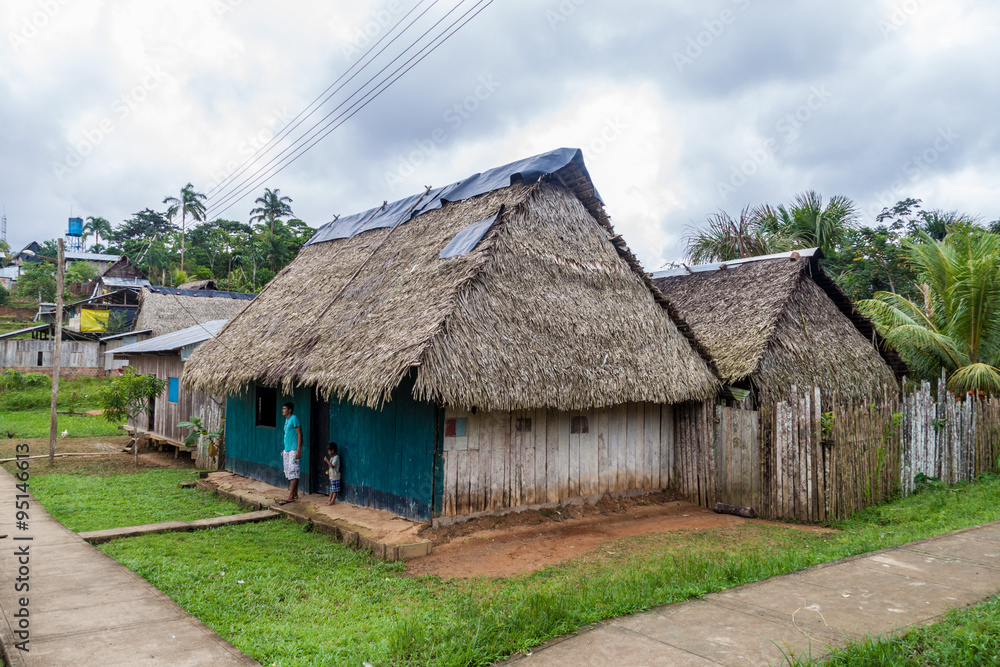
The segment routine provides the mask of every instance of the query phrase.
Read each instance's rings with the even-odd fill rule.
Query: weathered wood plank
[[[599,493],[599,447],[598,443],[599,427],[598,428],[600,410],[594,409],[586,412],[588,427],[585,433],[580,434],[579,477],[579,495],[592,495]]]
[[[608,493],[614,480],[614,470],[611,463],[610,438],[611,407],[604,407],[597,410],[597,470],[598,481],[597,492],[603,494]]]
[[[653,403],[644,403],[644,445],[645,459],[643,468],[644,488],[654,490],[660,488],[659,469],[659,457],[660,425],[659,404]]]
[[[662,405],[661,410],[660,435],[660,489],[667,489],[674,485],[674,455],[675,451],[674,444],[675,437],[674,420],[674,410],[672,405]]]

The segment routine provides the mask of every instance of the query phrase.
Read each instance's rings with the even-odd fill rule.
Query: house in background
[[[154,337],[214,320],[228,320],[239,314],[257,295],[250,293],[242,293],[203,289],[188,289],[147,286],[140,291],[140,309],[135,325],[136,330],[151,330]]]
[[[821,251],[815,248],[714,264],[685,267],[653,274],[653,280],[709,351],[726,385],[749,392],[753,406],[769,405],[786,398],[791,386],[817,386],[846,398],[866,399],[894,390],[908,369],[894,350],[889,347],[870,321],[856,310],[850,300],[820,267]]]
[[[727,404],[715,406],[715,474],[700,475],[699,485],[709,485],[717,503],[752,509],[761,516],[816,521],[837,515],[846,504],[841,466],[878,467],[880,438],[885,439],[898,399],[899,380],[908,372],[904,363],[820,266],[821,251],[810,249],[708,265],[685,267],[654,274],[653,281],[679,312],[711,354],[725,384],[722,395]],[[853,416],[833,421],[833,414]]]
[[[281,403],[293,400],[305,435],[302,490],[326,492],[322,461],[329,440],[338,442],[343,463],[343,499],[424,521],[612,493],[659,490],[677,483],[677,469],[711,456],[711,404],[719,385],[710,360],[613,230],[578,149],[559,149],[333,222],[319,229],[293,262],[215,338],[202,344],[188,362],[182,383],[209,394],[228,394],[226,470],[284,486],[280,455]]]
[[[199,468],[218,469],[221,458],[218,452],[212,452],[208,443],[201,443],[195,447],[186,447],[183,442],[190,432],[187,428],[177,427],[178,423],[197,417],[208,431],[215,431],[222,427],[225,416],[225,399],[182,387],[180,381],[185,364],[193,350],[219,332],[227,320],[215,320],[126,345],[106,352],[107,356],[131,366],[141,375],[151,374],[168,382],[162,394],[152,401],[148,412],[139,416],[136,423],[129,425],[135,430],[147,432],[154,445],[175,447],[177,453],[184,451],[193,453]]]

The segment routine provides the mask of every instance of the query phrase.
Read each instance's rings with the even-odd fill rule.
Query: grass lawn
[[[50,409],[10,412],[0,412],[0,437],[29,438],[45,438],[49,436],[50,428]],[[71,415],[57,414],[58,433],[68,432],[68,437],[106,437],[120,435],[124,432],[116,425],[108,422],[103,417],[78,414]]]
[[[51,380],[46,379],[43,384],[15,390],[0,391],[0,437],[29,438],[48,438],[50,427]],[[107,380],[103,378],[81,378],[72,380],[61,379],[57,403],[59,411],[83,412],[100,408],[96,397],[99,389]],[[78,414],[59,414],[57,418],[58,432],[68,431],[69,437],[91,437],[122,435],[117,424],[111,424],[101,417]]]
[[[285,521],[240,526],[204,532],[145,536],[111,542],[100,548],[133,569],[262,664],[297,665],[357,664],[484,665],[592,622],[677,601],[851,555],[871,551],[1000,518],[1000,479],[993,477],[971,484],[926,490],[910,498],[868,510],[836,525],[840,532],[821,534],[762,524],[747,524],[719,530],[683,531],[618,540],[571,561],[515,578],[459,580],[406,576],[403,565],[384,563]]]
[[[189,470],[140,469],[129,474],[69,474],[63,473],[37,474],[33,469],[30,483],[31,491],[39,502],[59,521],[76,532],[82,532],[176,520],[186,521],[242,513],[248,511],[241,506],[199,489],[179,488],[179,482],[197,479],[197,471]],[[83,468],[87,472],[93,472],[93,468]]]
[[[885,638],[875,638],[849,645],[835,651],[823,664],[836,667],[915,667],[929,665],[959,665],[964,667],[1000,665],[1000,598],[993,599],[967,609],[950,611],[941,622]]]

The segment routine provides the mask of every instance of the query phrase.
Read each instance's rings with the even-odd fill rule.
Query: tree
[[[796,239],[777,230],[767,231],[762,227],[760,218],[753,215],[748,205],[741,211],[738,218],[733,218],[723,210],[708,216],[706,226],[701,229],[690,228],[685,238],[687,246],[686,257],[693,264],[730,261],[736,259],[786,251],[795,246]]]
[[[23,298],[30,298],[39,297],[40,302],[55,302],[56,291],[55,265],[49,261],[26,263],[22,268],[22,274],[16,284],[17,294]]]
[[[65,274],[65,282],[67,285],[77,283],[87,283],[97,277],[97,272],[93,264],[87,261],[76,261],[69,264]]]
[[[824,269],[835,275],[838,285],[855,301],[872,298],[876,292],[895,292],[913,300],[918,294],[915,284],[917,279],[916,273],[907,260],[902,224],[897,221],[889,225],[879,225],[875,227],[860,227],[848,230],[847,238],[840,252],[824,260]]]
[[[138,375],[133,367],[126,365],[121,375],[104,384],[98,391],[98,401],[103,411],[102,416],[111,424],[119,424],[123,421],[131,422],[135,429],[134,436],[134,451],[136,466],[139,447],[139,437],[140,433],[136,420],[139,415],[148,408],[148,404],[163,392],[168,382],[153,375]]]
[[[280,189],[273,189],[265,188],[264,195],[254,200],[259,206],[251,210],[250,224],[266,223],[272,233],[275,220],[294,215],[290,206],[293,200],[289,197],[280,195]]]
[[[819,247],[827,256],[833,253],[845,242],[848,230],[856,226],[859,218],[858,207],[852,200],[841,195],[834,195],[824,208],[822,196],[814,191],[807,191],[796,196],[788,206],[782,205],[775,207],[766,204],[755,209],[752,214],[764,231],[770,234],[781,234],[798,239],[804,245],[798,247]]]
[[[101,248],[100,239],[104,238],[106,242],[110,237],[112,233],[111,223],[102,217],[88,216],[83,227],[85,238],[91,234],[95,235],[95,241],[94,248]]]
[[[920,232],[924,232],[931,238],[937,241],[943,240],[953,226],[960,225],[980,225],[980,220],[978,216],[952,211],[944,211],[939,209],[929,210],[921,210],[921,199],[907,198],[898,202],[892,207],[885,207],[881,213],[876,217],[876,222],[882,222],[887,220],[899,222],[905,226],[911,236],[916,236]]]
[[[172,221],[179,211],[182,217],[181,232],[181,242],[180,269],[184,270],[184,263],[186,219],[189,215],[196,221],[203,221],[206,213],[204,202],[206,195],[194,191],[192,183],[188,183],[180,190],[181,198],[169,196],[164,199],[163,203],[169,205],[166,214],[168,220]]]
[[[873,320],[880,331],[920,378],[931,380],[937,377],[942,369],[946,372],[948,388],[955,393],[1000,393],[1000,237],[976,226],[961,223],[952,227],[943,241],[937,241],[924,232],[918,232],[918,239],[904,241],[908,260],[917,271],[921,299],[911,300],[895,293],[877,292],[873,299],[858,302],[858,309]]]

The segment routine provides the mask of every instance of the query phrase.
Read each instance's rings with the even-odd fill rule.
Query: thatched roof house
[[[852,302],[820,267],[821,250],[811,249],[715,264],[686,267],[653,274],[654,283],[674,305],[715,359],[720,375],[727,384],[756,391],[761,399],[766,394],[785,396],[793,383],[801,387],[817,385],[842,396],[859,398],[880,394],[906,373],[905,364],[885,342],[870,321],[854,309]]]
[[[200,289],[196,290],[151,286],[145,286],[140,293],[140,307],[135,326],[137,330],[151,330],[154,336],[159,336],[175,331],[214,320],[225,320],[236,316],[254,299],[255,294]]]
[[[664,302],[620,237],[616,236],[577,150],[564,149],[478,175],[462,182],[335,221],[317,231],[293,263],[280,272],[246,311],[232,319],[216,340],[204,344],[186,371],[185,381],[215,393],[240,393],[253,382],[280,387],[315,386],[323,395],[375,406],[388,399],[409,373],[415,373],[414,397],[448,404],[502,410],[530,407],[580,409],[637,401],[674,403],[712,396],[717,381],[684,324]],[[453,256],[442,256],[450,245],[472,234],[478,235]]]
[[[304,430],[303,488],[321,492],[326,489],[322,459],[329,439],[340,443],[344,468],[343,499],[419,519],[459,515],[630,489],[658,490],[670,484],[675,449],[690,439],[691,428],[675,439],[673,404],[693,415],[699,402],[714,396],[719,385],[709,358],[653,285],[611,224],[577,149],[560,149],[478,174],[460,182],[335,220],[318,230],[295,259],[216,338],[201,345],[187,362],[183,382],[211,394],[228,394],[226,469],[277,484],[284,483],[278,450],[281,402],[292,400]]]

